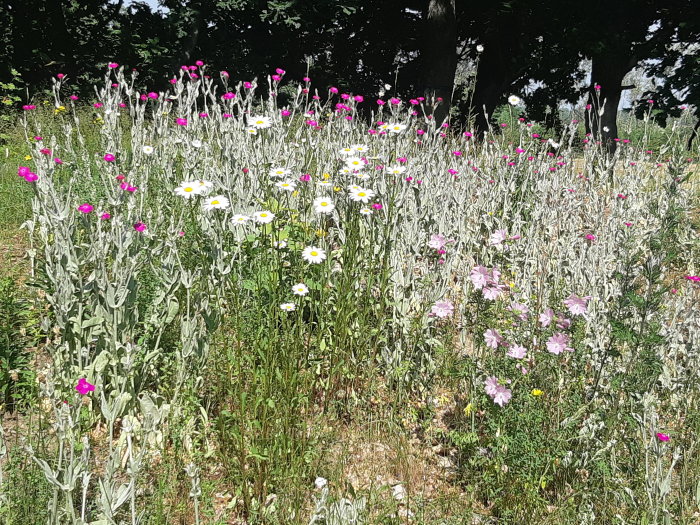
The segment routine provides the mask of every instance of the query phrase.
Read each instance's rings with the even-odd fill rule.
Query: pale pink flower
[[[499,229],[492,233],[489,239],[489,243],[493,246],[500,246],[504,241],[508,239],[507,231],[503,229]]]
[[[521,345],[516,344],[512,345],[507,353],[507,356],[512,358],[519,359],[523,359],[526,355],[527,351],[525,347]]]
[[[470,273],[469,277],[476,290],[480,290],[487,285],[491,278],[490,271],[485,267],[480,265],[473,268]]]
[[[483,297],[488,300],[494,301],[503,296],[505,293],[506,286],[504,285],[496,284],[491,286],[485,287],[482,290]]]
[[[484,337],[486,345],[491,348],[496,349],[498,348],[499,344],[503,342],[503,338],[496,329],[487,329],[484,333]]]
[[[428,247],[438,250],[442,249],[449,241],[441,234],[433,234],[430,239],[428,243]]]
[[[494,403],[502,407],[509,402],[512,397],[512,391],[504,386],[499,385],[494,396],[492,398]]]
[[[587,310],[587,304],[591,297],[589,296],[583,297],[579,297],[573,294],[563,301],[566,306],[571,314],[576,316],[585,314]]]
[[[540,322],[543,327],[548,327],[555,318],[555,315],[554,311],[550,308],[549,308],[544,311],[544,312],[540,314],[539,319]]]
[[[454,313],[454,305],[449,301],[437,301],[433,306],[431,310],[431,315],[440,318],[444,318],[450,316]]]
[[[489,376],[484,382],[485,390],[486,394],[492,397],[496,394],[499,385],[497,377],[493,376]]]
[[[565,351],[573,352],[573,348],[568,347],[569,341],[569,336],[565,334],[561,333],[556,333],[555,335],[551,336],[548,340],[546,344],[548,351],[553,354],[558,355]]]

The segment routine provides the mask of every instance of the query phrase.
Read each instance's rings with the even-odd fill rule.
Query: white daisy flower
[[[324,187],[329,187],[333,186],[333,183],[329,180],[321,180],[317,182],[317,185]]]
[[[287,247],[287,242],[284,240],[280,240],[282,241],[274,241],[273,244],[274,247],[279,249],[283,249]]]
[[[403,124],[395,123],[390,123],[386,129],[391,133],[397,134],[403,132],[406,128],[407,126]]]
[[[276,217],[272,212],[265,210],[262,211],[258,211],[253,214],[253,220],[258,223],[265,224],[269,223]]]
[[[406,171],[406,167],[397,165],[395,166],[390,166],[386,167],[385,172],[391,174],[396,175],[400,175]]]
[[[325,213],[323,214],[331,213],[335,207],[335,206],[332,200],[325,197],[319,197],[314,199],[313,203],[314,211],[318,213]]]
[[[366,173],[360,172],[356,173],[355,172],[355,176],[360,179],[363,180],[369,179],[370,177],[370,175]]]
[[[301,283],[298,283],[292,286],[292,290],[293,294],[301,296],[304,296],[308,294],[309,290],[308,288],[305,284]]]
[[[295,190],[296,186],[296,182],[292,180],[284,180],[286,181],[281,181],[276,183],[275,186],[280,189],[282,190],[291,192]]]
[[[199,180],[192,182],[195,183],[199,186],[201,195],[202,194],[207,194],[213,187],[213,182],[205,180]]]
[[[360,188],[360,189],[355,191],[351,191],[350,195],[350,199],[356,202],[361,202],[366,204],[375,196],[375,192],[370,189],[365,189]]]
[[[291,170],[285,168],[279,167],[275,167],[277,168],[272,168],[269,172],[269,176],[272,177],[283,177],[288,176],[291,172]]]
[[[343,175],[352,175],[354,171],[354,170],[347,166],[344,167],[338,170],[338,174]]]
[[[359,212],[363,215],[370,215],[373,213],[371,208],[365,207],[363,208],[361,208]]]
[[[202,193],[202,189],[197,180],[192,182],[182,182],[181,185],[174,190],[175,194],[182,197],[188,199],[194,196]]]
[[[508,97],[508,102],[513,106],[517,106],[521,101],[522,100],[518,97],[514,95],[512,95]]]
[[[195,148],[199,148],[203,145],[202,141],[198,139],[194,139],[193,141],[192,139],[191,145]]]
[[[314,246],[310,246],[305,248],[302,252],[302,258],[310,263],[316,264],[320,263],[326,259],[326,252],[322,249]]]
[[[234,224],[239,225],[243,225],[247,223],[249,220],[251,218],[245,215],[237,214],[233,216],[231,220]]]
[[[272,126],[272,121],[270,117],[264,116],[251,116],[253,117],[248,117],[247,122],[250,127],[257,129],[261,129],[268,128]]]
[[[296,309],[296,305],[293,303],[284,303],[280,305],[280,309],[284,311],[290,312],[295,310]]]
[[[251,135],[257,135],[258,132],[256,128],[252,127],[248,127],[245,129],[246,133],[247,133]]]
[[[150,155],[154,152],[154,148],[152,146],[148,145],[144,145],[142,148],[143,153],[149,155]]]
[[[350,157],[345,160],[346,166],[346,167],[354,169],[361,169],[365,167],[365,163],[360,157],[352,156],[354,157]]]
[[[338,153],[341,155],[345,155],[350,156],[348,155],[353,155],[355,151],[352,146],[348,147],[345,147],[338,150]]]
[[[205,211],[216,209],[226,209],[229,205],[229,199],[222,195],[218,195],[206,199],[202,206]]]
[[[369,150],[368,146],[364,144],[356,144],[351,146],[351,148],[355,151],[353,152],[362,153],[367,153]]]
[[[348,185],[347,190],[350,192],[358,191],[363,189],[361,186],[354,184],[349,186]]]

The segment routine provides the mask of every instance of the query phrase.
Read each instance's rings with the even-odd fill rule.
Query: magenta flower
[[[141,222],[138,222],[133,225],[133,226],[136,231],[141,232],[145,231],[147,228],[145,224]]]
[[[81,213],[88,214],[92,212],[94,208],[93,207],[93,206],[87,203],[84,203],[77,208]]]
[[[24,177],[27,182],[33,182],[37,180],[38,180],[38,175],[32,172],[30,172]]]
[[[551,336],[548,340],[546,344],[548,351],[553,354],[558,355],[565,351],[573,352],[573,348],[568,347],[569,341],[569,335],[561,333],[556,333],[555,335]]]
[[[18,169],[18,176],[23,177],[23,178],[27,176],[26,175],[30,173],[30,169],[29,168],[24,166],[20,166]]]
[[[491,348],[496,349],[498,348],[499,344],[503,342],[503,338],[496,329],[487,329],[484,333],[484,337],[486,345]]]
[[[105,154],[103,157],[103,159],[107,162],[114,162],[115,160],[115,156],[112,154]]]
[[[111,218],[111,214],[110,214],[106,212],[100,216],[100,220],[107,220]]]
[[[187,126],[188,123],[187,119],[183,118],[177,118],[176,120],[176,124],[180,126]]]
[[[587,234],[586,233],[585,238],[590,241],[594,241],[596,240],[596,236],[592,234]]]
[[[666,442],[670,440],[670,436],[666,434],[662,433],[656,433],[656,436],[659,441]]]
[[[87,381],[85,378],[80,378],[75,388],[79,394],[84,395],[95,390],[95,386]]]
[[[576,316],[585,314],[587,310],[587,304],[591,297],[589,296],[583,297],[579,297],[573,294],[563,301],[563,302],[568,309],[571,314]]]
[[[108,65],[109,69],[114,69],[118,67],[119,65],[120,64],[113,62],[108,63]]]
[[[454,305],[449,301],[437,301],[433,306],[431,310],[431,315],[440,318],[444,318],[450,316],[454,313]]]

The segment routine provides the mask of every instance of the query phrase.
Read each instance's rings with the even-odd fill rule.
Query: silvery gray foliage
[[[223,100],[214,79],[192,80],[182,72],[171,90],[142,102],[131,80],[120,70],[97,91],[102,141],[97,152],[86,142],[77,113],[65,122],[62,135],[47,139],[53,151],[72,159],[76,171],[65,181],[48,156],[35,152],[37,175],[32,219],[25,224],[32,239],[33,275],[44,290],[51,311],[43,324],[52,335],[48,348],[55,364],[52,380],[59,391],[70,392],[80,376],[97,385],[92,405],[110,435],[109,467],[98,477],[100,519],[112,524],[128,500],[131,523],[137,523],[136,486],[150,449],[158,451],[166,419],[180,417],[180,394],[206,362],[211,337],[226,310],[226,287],[236,285],[243,256],[240,246],[248,234],[262,231],[258,224],[232,225],[232,213],[253,214],[272,201],[296,211],[299,222],[313,229],[328,227],[326,243],[339,274],[344,270],[343,245],[355,235],[369,257],[386,257],[390,271],[387,291],[392,308],[391,342],[379,349],[386,370],[410,383],[409,363],[429,376],[433,368],[432,352],[439,347],[428,312],[436,300],[449,299],[457,304],[455,326],[467,326],[463,299],[475,291],[467,276],[475,265],[500,266],[514,296],[533,309],[558,305],[567,295],[590,296],[585,341],[576,350],[601,367],[600,392],[607,392],[611,376],[627,368],[633,355],[606,362],[614,304],[623,292],[615,275],[621,268],[620,245],[628,240],[641,255],[652,256],[647,240],[664,227],[658,218],[672,203],[687,214],[697,205],[697,181],[682,186],[671,203],[663,191],[664,175],[648,166],[639,150],[624,145],[611,157],[600,148],[586,147],[582,159],[574,160],[575,125],[565,128],[558,150],[531,139],[527,126],[516,124],[523,153],[493,135],[478,143],[442,131],[432,120],[412,116],[401,106],[381,107],[372,120],[411,124],[403,133],[369,134],[363,124],[333,116],[333,109],[298,92],[289,117],[281,117],[273,96],[261,107],[253,90],[224,83],[223,92],[234,91],[237,97]],[[700,328],[695,290],[675,295],[662,310],[648,315],[662,326],[665,342],[656,349],[664,370],[658,379],[684,414],[696,403]],[[36,459],[58,491],[71,494],[78,480],[90,484],[90,465],[69,452],[78,440],[75,418],[63,408],[54,411],[61,450],[56,469]],[[570,416],[591,445],[580,457],[569,459],[582,469],[615,448],[615,443],[598,439],[601,422],[593,412]],[[211,181],[213,191],[231,201],[227,210],[202,211],[200,199],[181,199],[172,192],[185,179]],[[350,183],[373,189],[383,208],[360,220],[355,231],[342,218],[361,208],[347,197]],[[145,388],[162,358],[174,361],[175,397],[166,400]],[[289,168],[291,179],[311,172],[307,196],[276,194],[270,168]],[[338,150],[353,144],[367,144],[365,178],[339,172],[343,165]],[[692,272],[699,249],[690,225],[682,224],[677,239]],[[308,209],[309,197],[332,196],[337,210],[325,219]],[[439,264],[426,245],[434,233],[453,241]],[[249,115],[269,116],[272,126],[249,134]],[[200,245],[196,265],[184,265],[185,243],[196,242]],[[179,344],[163,349],[163,335],[172,326],[179,328]],[[488,239],[498,229],[517,239],[497,248]],[[653,501],[662,505],[666,477],[653,481]],[[157,286],[148,305],[143,303],[146,271]],[[639,402],[634,416],[650,422],[654,406]],[[419,345],[407,344],[414,318],[420,318]],[[89,200],[95,211],[89,215],[77,212],[75,207]],[[125,191],[114,179],[120,173],[136,192]],[[355,504],[337,503],[333,510],[339,515]],[[602,394],[595,402],[603,412],[609,403]],[[406,167],[402,174],[387,173],[387,166]],[[57,407],[53,383],[45,395]],[[186,224],[194,224],[197,230],[180,238]],[[112,437],[118,421],[124,431],[118,440]],[[104,153],[117,155],[117,163],[103,161]],[[462,331],[458,338],[466,344],[473,335]],[[647,323],[634,312],[631,323]],[[107,212],[113,215],[106,221],[95,217]],[[176,125],[174,119],[187,119],[187,126]],[[133,228],[138,222],[147,225],[143,232]],[[416,138],[411,127],[426,130]],[[322,127],[303,123],[316,118]],[[129,483],[117,481],[127,471]],[[331,186],[322,186],[326,172]]]
[[[309,522],[310,525],[359,525],[366,522],[366,498],[347,499],[343,497],[338,500],[334,500],[329,497],[329,486],[324,486],[316,498],[314,510]]]

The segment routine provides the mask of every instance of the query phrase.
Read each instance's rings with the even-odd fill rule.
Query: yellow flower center
[[[318,252],[314,251],[312,251],[311,250],[310,255],[315,257],[318,256]]]
[[[188,187],[184,188],[184,191],[187,192],[192,192],[193,190],[193,188],[191,187]]]
[[[213,205],[217,205],[220,204],[220,201],[218,200],[215,200],[211,201],[212,206]]]

